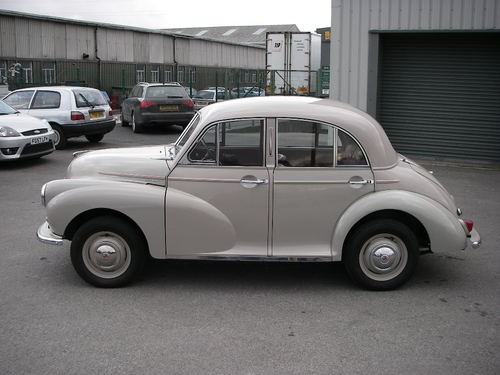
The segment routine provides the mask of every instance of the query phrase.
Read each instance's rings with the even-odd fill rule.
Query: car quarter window
[[[15,109],[28,109],[30,102],[34,92],[34,90],[27,90],[25,91],[15,92],[11,94],[3,100],[5,102]]]
[[[367,164],[365,157],[357,142],[349,135],[331,125],[305,120],[283,119],[278,119],[278,145],[277,160],[278,166],[287,167],[319,167],[366,166]]]
[[[238,120],[218,123],[207,130],[188,154],[188,160],[192,163],[208,163],[221,166],[263,166],[263,158],[264,154],[263,145],[263,136],[264,120]]]
[[[42,109],[59,108],[60,106],[61,97],[60,93],[53,91],[37,91],[31,106],[32,109]]]

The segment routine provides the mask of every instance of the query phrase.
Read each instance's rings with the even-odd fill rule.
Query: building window
[[[7,85],[7,65],[5,61],[1,62],[0,63],[0,85]]]
[[[145,82],[146,78],[145,73],[145,67],[141,66],[140,68],[139,65],[136,69],[136,82]]]
[[[196,81],[196,69],[197,68],[194,67],[190,68],[190,75],[191,83],[195,83]]]
[[[170,69],[166,70],[164,70],[164,82],[172,82],[172,70]]]
[[[181,82],[180,83],[184,82],[184,69],[183,67],[179,67],[177,71],[177,82]]]
[[[22,72],[22,80],[23,80],[25,84],[32,83],[33,83],[32,63],[33,62],[23,62],[22,64],[21,62]]]
[[[244,76],[244,82],[246,83],[250,82],[250,73],[247,71],[245,71]]]
[[[45,84],[55,84],[56,82],[56,75],[55,64],[53,63],[51,64],[43,64],[42,67],[42,79]]]
[[[156,66],[151,68],[151,82],[154,83],[160,82],[160,71],[158,66]]]
[[[257,82],[257,76],[256,72],[252,72],[252,81],[250,82],[255,83]]]

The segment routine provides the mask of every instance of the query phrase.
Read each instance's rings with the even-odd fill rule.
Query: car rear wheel
[[[131,121],[132,131],[135,133],[141,133],[143,130],[143,125],[137,122],[134,113],[132,113],[131,117]]]
[[[369,290],[389,290],[397,288],[408,280],[415,270],[419,257],[418,241],[415,235],[404,223],[391,219],[383,219],[365,223],[358,228],[350,235],[345,247],[343,255],[344,264],[348,273],[353,280]]]
[[[91,143],[95,143],[99,142],[103,139],[104,135],[105,134],[95,134],[91,135],[87,135],[85,136],[87,140]]]
[[[123,113],[123,109],[122,108],[122,112],[120,116],[121,124],[124,127],[129,126],[129,122],[124,119]]]
[[[51,126],[55,134],[56,138],[54,142],[54,144],[55,148],[59,150],[65,148],[67,144],[67,139],[64,134],[61,127],[60,126],[55,124],[51,124]]]
[[[123,219],[112,216],[104,216],[92,219],[86,222],[76,231],[71,244],[71,261],[78,274],[87,282],[98,287],[119,287],[128,284],[141,273],[145,261],[146,245],[141,235],[133,225]]]

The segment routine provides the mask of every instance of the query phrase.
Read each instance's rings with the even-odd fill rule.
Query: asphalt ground
[[[500,271],[500,170],[427,165],[455,197],[466,218],[473,219],[482,236],[483,244],[480,249],[421,256],[415,276],[399,290],[387,292],[367,292],[352,284],[340,264],[166,261],[151,261],[140,281],[126,288],[108,290],[94,288],[81,280],[70,265],[69,246],[55,247],[39,243],[34,233],[45,217],[39,198],[41,184],[64,176],[66,168],[76,150],[170,143],[180,135],[181,127],[158,128],[143,134],[133,134],[130,129],[118,127],[99,144],[91,146],[82,138],[69,141],[68,148],[37,160],[0,164],[0,374],[349,374],[500,374]]]

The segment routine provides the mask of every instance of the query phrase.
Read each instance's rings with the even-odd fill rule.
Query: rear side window
[[[145,97],[150,99],[155,98],[189,98],[184,88],[175,86],[153,86],[147,88]]]
[[[6,103],[15,109],[28,109],[31,99],[34,93],[34,90],[25,90],[27,91],[23,91],[15,92],[11,94],[3,100]]]
[[[59,108],[60,106],[61,97],[60,93],[52,91],[37,91],[34,98],[33,102],[31,106],[32,109],[44,109]]]
[[[75,89],[73,91],[75,98],[77,107],[89,107],[101,105],[105,105],[107,104],[101,93],[97,90],[81,89]]]

